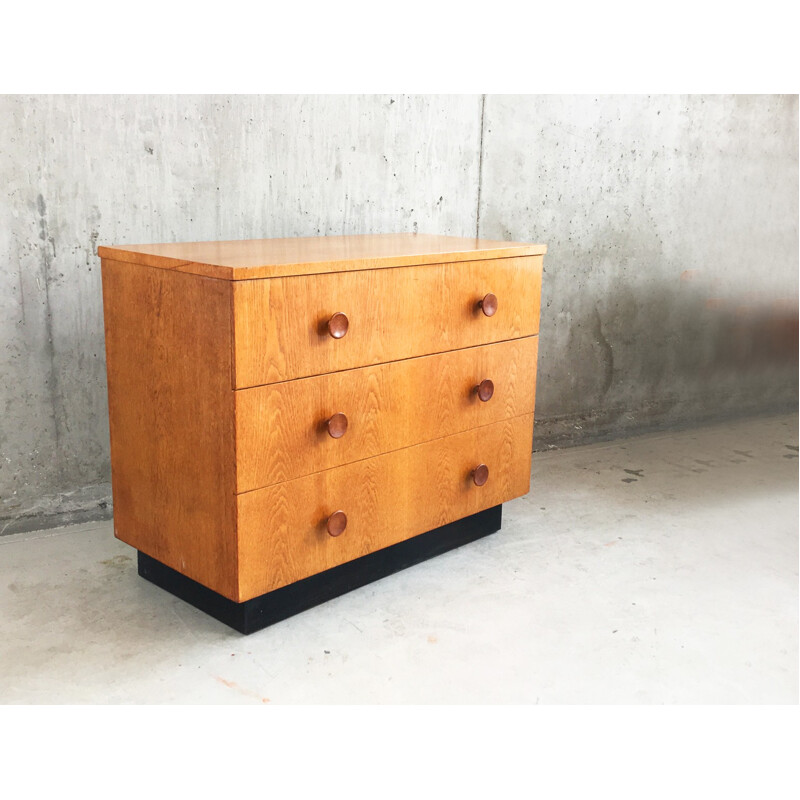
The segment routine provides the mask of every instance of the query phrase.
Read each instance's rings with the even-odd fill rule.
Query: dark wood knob
[[[337,312],[328,320],[327,327],[328,331],[331,337],[335,339],[341,339],[347,333],[349,326],[349,320],[345,313],[341,312]]]
[[[345,512],[338,510],[329,516],[326,523],[326,527],[329,534],[334,537],[341,535],[345,531],[347,524],[347,518]]]
[[[498,305],[497,297],[491,293],[487,293],[484,297],[478,304],[479,307],[486,316],[491,317],[496,313]]]
[[[341,413],[336,413],[326,421],[326,425],[327,431],[332,438],[337,439],[342,437],[346,433],[348,426],[348,420],[345,414]]]
[[[486,402],[492,398],[494,390],[494,385],[492,381],[488,379],[486,379],[473,388],[482,402]]]
[[[482,486],[487,482],[489,475],[489,469],[485,464],[481,464],[472,470],[471,476],[473,481],[476,486]]]

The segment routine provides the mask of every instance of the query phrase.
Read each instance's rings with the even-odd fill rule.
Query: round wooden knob
[[[326,523],[326,527],[329,534],[334,537],[341,535],[345,531],[347,524],[347,518],[345,512],[338,510],[329,516]]]
[[[489,469],[485,464],[481,464],[472,470],[471,476],[473,481],[476,486],[482,486],[487,482],[489,475]]]
[[[494,385],[492,381],[487,378],[475,387],[475,391],[482,402],[487,402],[492,398],[494,390]]]
[[[326,426],[328,434],[335,439],[341,438],[346,433],[348,426],[348,420],[345,414],[341,413],[336,413],[326,421]]]
[[[483,299],[479,301],[478,306],[487,317],[491,317],[496,313],[498,305],[497,297],[491,293],[485,295]]]
[[[341,312],[337,312],[328,320],[327,327],[328,331],[331,337],[335,339],[341,339],[347,333],[349,326],[349,320],[345,313]]]

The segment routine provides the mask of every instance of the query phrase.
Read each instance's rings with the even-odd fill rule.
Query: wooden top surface
[[[386,234],[183,243],[107,246],[98,247],[98,255],[102,258],[191,273],[228,280],[278,277],[426,264],[431,264],[545,254],[546,245],[507,242],[449,236],[401,233]]]

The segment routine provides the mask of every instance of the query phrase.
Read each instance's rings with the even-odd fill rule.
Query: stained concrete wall
[[[402,96],[334,97],[0,96],[0,515],[0,533],[110,515],[108,434],[98,244],[407,231],[547,242],[535,445],[579,442],[651,427],[685,424],[718,415],[773,410],[797,403],[797,360],[786,344],[797,309],[798,130],[796,97],[616,97]]]
[[[798,190],[798,97],[698,96],[517,97],[488,97],[485,104],[480,215],[482,237],[547,242],[536,411],[538,443],[571,443],[655,427],[667,427],[738,414],[797,406]]]

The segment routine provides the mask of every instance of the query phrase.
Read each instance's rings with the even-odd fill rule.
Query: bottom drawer
[[[238,495],[238,533],[239,601],[246,600],[511,499],[528,492],[531,456],[533,415],[529,414]],[[346,528],[334,537],[328,531],[328,518],[339,510],[346,514]],[[479,464],[488,466],[488,479],[479,487],[472,472]],[[335,533],[341,520],[339,516],[330,522]]]

